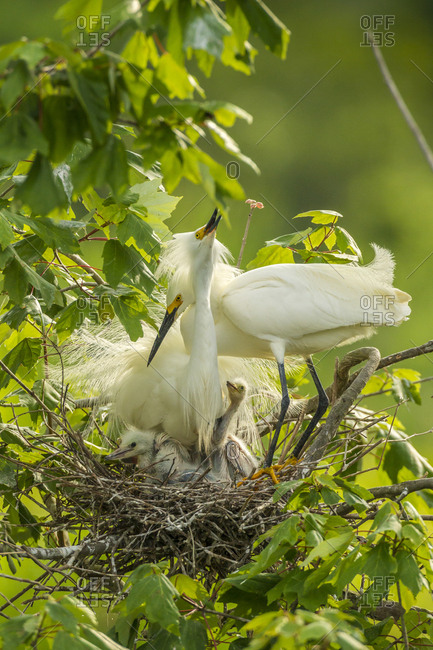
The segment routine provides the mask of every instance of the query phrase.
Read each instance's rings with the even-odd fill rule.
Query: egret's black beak
[[[153,359],[157,352],[161,344],[174,322],[176,317],[176,315],[181,303],[175,305],[176,299],[167,309],[159,330],[149,355],[148,361],[147,365],[149,365]]]
[[[216,208],[213,213],[208,223],[205,225],[204,230],[204,234],[207,235],[211,234],[212,232],[216,231],[217,228],[220,221],[222,217],[222,215],[218,215],[218,209]]]

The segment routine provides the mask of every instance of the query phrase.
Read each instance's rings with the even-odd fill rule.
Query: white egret
[[[214,264],[213,251],[216,229],[221,218],[216,209],[209,221],[204,227],[189,234],[187,242],[191,252],[192,262],[190,279],[196,306],[192,323],[194,343],[191,347],[189,360],[185,368],[183,395],[183,410],[185,423],[192,435],[198,435],[198,447],[209,452],[215,420],[222,414],[223,405],[218,366],[216,340],[213,317],[210,305],[210,293]],[[182,295],[178,294],[168,308],[149,356],[148,365],[151,363],[162,341],[171,327],[183,301]]]
[[[104,458],[111,461],[120,460],[133,463],[139,468],[147,470],[147,474],[161,482],[178,482],[183,480],[186,475],[189,479],[197,471],[201,461],[197,458],[193,461],[187,449],[177,442],[172,440],[165,434],[155,434],[151,432],[134,429],[129,429],[122,437],[118,449]]]
[[[316,372],[310,355],[314,353],[370,336],[378,325],[398,325],[410,315],[408,303],[411,298],[408,294],[392,286],[394,263],[390,252],[373,244],[375,255],[374,261],[365,266],[332,264],[277,264],[242,273],[223,263],[227,257],[227,249],[216,240],[214,259],[215,271],[212,285],[211,302],[216,334],[218,355],[241,357],[275,358],[278,366],[282,397],[278,422],[265,459],[265,468],[271,465],[281,427],[290,402],[287,387],[284,360],[287,355],[304,357],[319,395],[318,408],[292,453],[293,458],[299,458],[306,441],[328,406],[328,400]],[[180,233],[170,242],[161,262],[161,273],[172,273],[167,302],[172,305],[172,297],[177,293],[182,294],[183,304],[175,311],[178,317],[182,312],[181,331],[187,350],[191,350],[203,333],[195,327],[195,312],[198,306],[193,297],[192,274],[195,253],[190,244],[191,233]],[[205,352],[198,361],[205,368],[211,361]]]
[[[115,322],[102,328],[81,329],[63,353],[67,381],[76,387],[80,386],[88,394],[99,393],[101,400],[112,403],[112,412],[123,425],[154,433],[164,433],[189,448],[194,447],[198,440],[200,429],[208,432],[204,446],[208,446],[215,418],[223,413],[222,394],[227,394],[226,381],[234,376],[243,375],[252,386],[265,386],[269,393],[268,362],[229,357],[218,357],[218,368],[213,365],[206,381],[200,368],[196,371],[192,364],[199,362],[202,355],[209,361],[212,342],[208,344],[213,322],[210,316],[209,326],[199,337],[201,353],[191,358],[186,350],[178,325],[171,328],[159,352],[148,367],[149,352],[155,337],[155,331],[143,323],[143,337],[134,343],[130,341],[126,333]],[[190,234],[187,244],[193,256],[198,247],[207,248],[205,255],[215,257],[212,241],[205,242],[207,237],[213,238],[210,231],[212,224]],[[255,436],[255,425],[251,406],[243,401],[238,412],[244,437],[251,442]],[[182,298],[176,295],[172,310],[172,318],[176,313]],[[191,284],[188,294],[190,300],[194,300],[194,292]],[[204,273],[199,271],[199,283],[204,282]],[[218,269],[214,259],[210,266]],[[188,270],[191,278],[192,265]],[[225,265],[220,265],[223,274]],[[227,267],[229,274],[233,275],[232,271]]]

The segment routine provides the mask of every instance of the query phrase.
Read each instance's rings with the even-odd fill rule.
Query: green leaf
[[[11,226],[8,221],[5,217],[0,210],[0,247],[4,250],[8,245],[14,241],[15,237]]]
[[[45,611],[51,618],[55,623],[59,623],[68,631],[73,633],[77,633],[78,629],[78,625],[76,619],[72,613],[62,606],[61,602],[59,603],[50,600],[46,603],[45,607]]]
[[[18,515],[20,524],[28,528],[31,536],[36,543],[40,536],[40,524],[33,515],[28,508],[24,505],[22,501],[18,501]]]
[[[83,297],[78,298],[80,299],[74,301],[58,313],[56,317],[56,330],[59,336],[59,342],[61,342],[69,335],[83,324],[84,320],[90,316],[92,312],[92,305],[90,301]]]
[[[320,542],[316,547],[312,549],[306,559],[300,565],[305,567],[318,557],[322,559],[334,554],[334,553],[341,552],[346,549],[354,538],[355,535],[353,531],[349,531],[333,537],[329,537]]]
[[[9,164],[25,158],[32,153],[35,149],[43,154],[48,154],[48,143],[41,132],[36,122],[24,113],[17,112],[0,121],[0,164]]]
[[[427,533],[420,530],[416,525],[406,522],[404,522],[402,530],[402,535],[403,539],[408,540],[409,544],[414,550],[418,549],[421,543],[425,541]],[[404,502],[405,510],[409,510],[408,506],[408,502]]]
[[[125,147],[120,139],[110,134],[103,145],[93,149],[85,158],[81,160],[73,167],[72,174],[74,189],[77,192],[82,192],[90,186],[103,187],[106,183],[110,186],[115,196],[119,196],[127,189],[128,181],[127,160]]]
[[[179,573],[175,575],[170,579],[178,592],[183,596],[185,595],[193,599],[205,601],[209,599],[209,594],[199,580],[196,580],[184,574]]]
[[[325,210],[315,210],[313,211],[309,211],[298,214],[292,218],[296,218],[307,217],[311,218],[312,223],[320,224],[324,225],[336,222],[340,218],[344,216],[337,212]]]
[[[206,120],[206,126],[210,131],[213,138],[221,148],[230,153],[240,160],[248,165],[254,170],[256,174],[260,174],[260,170],[254,161],[250,158],[241,153],[239,146],[223,128],[211,120]]]
[[[349,248],[357,257],[359,262],[363,261],[362,253],[356,242],[353,238],[345,229],[340,226],[336,226],[335,229],[336,240],[336,244],[340,251],[344,252]]]
[[[263,42],[271,51],[282,59],[285,58],[290,36],[290,32],[287,28],[271,11],[261,0],[237,0],[238,4],[251,26],[251,30],[259,36]]]
[[[53,641],[52,650],[97,650],[97,646],[93,644],[88,642],[80,637],[71,636],[68,632],[61,631],[56,634]]]
[[[23,275],[30,284],[40,292],[48,307],[53,303],[55,291],[55,286],[48,282],[29,266],[16,252],[18,247],[12,250],[15,254],[15,259],[7,265],[4,272],[6,276],[5,287],[7,283],[9,294],[14,301],[18,303],[22,302],[24,296],[21,295],[24,290],[25,293],[24,285],[25,281]],[[13,286],[13,281],[17,281],[17,286]],[[14,261],[18,264],[13,264]]]
[[[114,287],[116,287],[126,272],[130,270],[130,256],[127,248],[118,241],[114,240],[109,240],[104,244],[103,255],[103,269],[108,283]]]
[[[0,485],[5,487],[12,488],[16,488],[16,476],[15,469],[16,471],[16,466],[5,459],[0,459]]]
[[[160,243],[151,227],[140,217],[130,212],[129,211],[124,220],[117,226],[117,234],[120,242],[125,245],[130,245],[133,241],[137,247],[149,253],[154,255],[158,253],[160,249]]]
[[[4,288],[13,302],[17,305],[21,305],[26,295],[28,286],[29,283],[25,272],[21,264],[14,258],[7,265],[4,270]]]
[[[67,204],[67,197],[60,182],[56,181],[50,163],[46,157],[38,153],[33,163],[29,173],[23,183],[17,187],[16,196],[18,198],[30,207],[35,214],[44,215],[50,212],[56,208],[61,207]]]
[[[223,38],[231,33],[231,29],[219,16],[216,11],[211,10],[211,4],[207,7],[198,5],[190,6],[185,18],[184,39],[183,47],[186,51],[189,47],[195,50],[203,50],[215,57],[220,58],[223,50]]]
[[[403,468],[409,469],[415,477],[421,477],[426,469],[419,453],[403,436],[391,435],[391,443],[387,445],[384,458],[383,468],[390,478],[393,483],[397,483],[399,471]]]
[[[101,14],[102,6],[102,0],[70,0],[64,4],[62,4],[55,14],[55,18],[59,20],[64,20],[73,23],[73,27],[77,27],[77,21],[78,17],[83,17],[82,19],[83,27],[88,31],[95,31],[95,25],[91,21],[91,17],[99,16]]]
[[[420,568],[412,552],[401,550],[396,554],[396,558],[398,565],[398,570],[397,574],[398,578],[412,593],[415,598],[423,587],[427,585]]]
[[[164,220],[170,217],[181,197],[172,196],[159,189],[160,183],[160,179],[154,179],[135,185],[130,188],[130,192],[138,196],[131,206],[134,211],[145,216],[149,216]]]
[[[86,129],[86,116],[82,108],[74,98],[63,95],[49,95],[44,98],[42,106],[43,124],[43,133],[49,144],[49,156],[52,161],[56,163],[63,161],[72,150],[74,143],[78,140],[82,140]]]
[[[92,648],[98,648],[102,650],[125,650],[124,646],[119,644],[102,632],[87,625],[81,625],[81,629],[82,635],[86,641],[88,641]],[[84,645],[84,648],[88,647]]]
[[[208,638],[206,629],[201,622],[187,619],[180,619],[180,634],[181,640],[185,648],[189,650],[206,650]]]
[[[393,506],[389,501],[380,508],[375,517],[372,528],[378,533],[387,532],[394,532],[400,540],[402,533],[402,526]]]
[[[364,561],[363,572],[367,574],[371,579],[382,577],[388,578],[394,575],[397,569],[397,561],[390,555],[390,546],[384,541],[380,541],[376,546],[368,550],[364,557]]]
[[[135,341],[143,335],[141,320],[149,320],[149,315],[145,306],[137,295],[129,294],[131,295],[110,295],[110,301],[115,312],[115,313],[128,333],[132,341]]]
[[[178,592],[164,574],[152,574],[145,577],[134,584],[126,600],[126,607],[128,613],[143,605],[145,613],[150,622],[157,623],[169,631],[176,632],[178,629],[180,614],[173,601],[174,597],[178,596]]]
[[[29,643],[36,632],[40,621],[40,614],[34,614],[32,615],[20,615],[5,621],[0,626],[0,636],[3,640],[5,650],[8,648],[10,649],[17,648],[22,644]]]
[[[304,644],[305,642],[317,640],[319,642],[324,639],[329,638],[329,636],[332,632],[334,628],[330,622],[325,620],[320,621],[316,621],[306,626],[300,631],[298,635],[298,639],[301,644]]]
[[[185,68],[177,63],[173,58],[170,53],[166,52],[160,57],[156,73],[157,77],[166,87],[169,92],[169,98],[177,97],[181,99],[184,99],[192,97],[194,89],[189,76]]]
[[[267,241],[266,244],[269,247],[273,247],[274,245],[278,245],[284,247],[290,247],[295,246],[301,242],[307,239],[309,235],[313,232],[313,229],[309,227],[307,229],[284,235],[283,235],[272,240]]]
[[[272,535],[269,543],[261,553],[257,557],[249,573],[250,576],[255,576],[263,570],[271,566],[284,555],[291,546],[295,545],[298,540],[300,532],[298,528],[300,521],[300,515],[292,515],[280,524],[279,524],[266,534],[264,536]]]
[[[257,253],[255,258],[247,265],[247,269],[253,269],[274,264],[289,263],[294,263],[293,252],[290,250],[279,245],[267,246],[260,249]]]
[[[26,85],[32,80],[26,62],[20,59],[17,60],[12,62],[6,78],[0,90],[0,97],[3,105],[7,112],[12,109],[20,96],[24,93]]]
[[[71,86],[87,117],[92,135],[96,144],[101,146],[105,141],[107,136],[108,122],[109,117],[108,108],[108,88],[105,82],[92,75],[85,72],[78,73],[68,66],[68,74]]]
[[[78,230],[86,225],[84,222],[77,221],[57,220],[47,217],[36,217],[30,218],[20,214],[12,212],[8,210],[4,210],[5,216],[13,223],[21,228],[25,225],[29,227],[46,243],[48,247],[69,253],[75,253],[80,252],[80,247],[76,239],[75,234]]]
[[[2,359],[3,363],[15,374],[20,367],[22,366],[27,369],[33,368],[39,357],[41,352],[41,344],[40,339],[34,338],[26,338],[21,341],[9,352]],[[3,388],[7,386],[11,378],[7,373],[1,371],[0,388]]]

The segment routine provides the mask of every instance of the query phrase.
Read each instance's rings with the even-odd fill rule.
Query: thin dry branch
[[[411,493],[426,490],[433,490],[433,478],[422,478],[406,481],[398,484],[373,488],[368,490],[374,495],[370,502],[380,498],[397,498],[401,499]],[[341,504],[336,510],[336,514],[343,516],[347,514],[353,510],[353,506],[346,504]]]
[[[372,47],[372,50],[381,73],[385,82],[398,107],[415,138],[431,169],[433,170],[433,154],[421,130],[412,115],[401,94],[392,77],[381,51],[381,48],[375,45],[373,35],[368,31],[368,38]]]

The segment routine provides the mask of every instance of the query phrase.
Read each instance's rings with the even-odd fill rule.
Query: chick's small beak
[[[105,456],[105,460],[113,460],[126,459],[130,457],[136,455],[135,449],[131,449],[127,447],[125,448],[119,448],[114,451],[110,454]]]
[[[173,307],[173,302],[167,309],[159,330],[149,355],[148,361],[147,365],[149,365],[153,359],[157,352],[161,344],[174,322],[176,317],[177,312],[180,306],[180,303]]]
[[[229,381],[226,382],[227,388],[230,388],[238,392],[239,392],[239,390],[236,385],[235,385]]]

